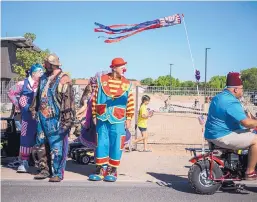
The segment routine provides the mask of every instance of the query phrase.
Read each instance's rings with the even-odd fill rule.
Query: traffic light
[[[199,82],[200,78],[200,71],[199,70],[195,70],[195,77],[198,82]]]

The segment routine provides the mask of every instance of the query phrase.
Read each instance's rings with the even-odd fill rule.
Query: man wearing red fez
[[[89,176],[89,180],[96,181],[105,180],[103,181],[115,182],[117,178],[117,168],[119,167],[126,136],[126,129],[130,128],[131,120],[134,115],[134,100],[130,82],[124,77],[124,73],[126,70],[126,62],[121,58],[114,58],[110,66],[112,70],[110,74],[105,74],[97,78],[97,85],[92,102],[92,112],[96,128],[97,138],[95,160],[97,166],[96,173]]]
[[[245,174],[245,180],[257,180],[257,174],[255,169],[257,162],[257,135],[249,130],[257,126],[257,118],[249,118],[246,114],[239,100],[243,95],[243,86],[241,78],[239,73],[234,72],[230,72],[227,76],[226,87],[224,90],[213,98],[210,106],[207,121],[205,127],[205,133],[204,135],[207,140],[220,147],[234,150],[245,149],[249,148],[248,167]]]

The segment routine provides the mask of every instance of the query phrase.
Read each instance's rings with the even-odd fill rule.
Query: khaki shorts
[[[253,141],[256,136],[257,135],[253,133],[249,130],[240,129],[242,130],[237,130],[223,137],[216,139],[206,139],[210,142],[222,148],[231,149],[233,150],[246,149],[251,146]]]

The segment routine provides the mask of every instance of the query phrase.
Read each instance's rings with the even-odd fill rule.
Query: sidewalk
[[[177,181],[185,181],[187,177],[188,167],[190,164],[188,161],[191,157],[190,153],[186,153],[182,147],[170,146],[152,146],[153,152],[140,152],[136,151],[132,152],[127,152],[123,153],[123,155],[120,168],[118,170],[118,181],[139,182],[145,182],[149,181],[154,182],[162,181],[167,183]],[[65,174],[65,180],[80,181],[87,181],[88,177],[95,169],[95,165],[80,165],[74,162],[70,159],[68,159]],[[6,180],[20,180],[27,179],[25,180],[33,179],[33,174],[24,174],[16,173],[16,170],[9,168],[2,166],[1,169],[1,179]],[[30,170],[35,173],[34,169]]]

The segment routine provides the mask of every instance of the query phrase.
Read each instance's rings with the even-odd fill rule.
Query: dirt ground
[[[196,114],[180,113],[160,113],[156,112],[153,117],[149,119],[148,123],[148,127],[149,143],[152,144],[164,144],[168,145],[181,144],[183,145],[188,144],[202,144],[202,129],[198,122],[198,116],[200,116]],[[179,99],[180,104],[184,105],[189,102],[189,101],[193,103],[195,97],[191,96],[175,96],[171,98],[172,102],[178,101]],[[154,95],[149,106],[151,108],[157,108],[156,106],[163,106],[163,98],[156,95]],[[132,125],[130,129],[132,136],[135,136],[135,117],[132,121]],[[6,124],[3,122],[1,122],[1,127],[2,129],[6,127]],[[1,117],[7,117],[10,115],[7,113],[1,115]],[[137,130],[137,136],[141,136],[139,130]]]

